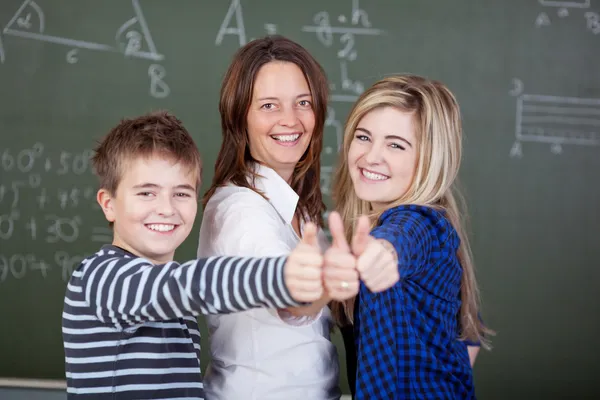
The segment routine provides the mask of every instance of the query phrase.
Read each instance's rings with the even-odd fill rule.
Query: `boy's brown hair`
[[[94,170],[100,181],[100,187],[105,189],[114,197],[127,162],[138,157],[150,157],[157,154],[183,164],[192,171],[197,173],[196,190],[200,188],[201,182],[202,162],[198,149],[189,133],[178,118],[166,111],[156,111],[131,119],[124,119],[107,134],[99,143],[94,152],[92,163]]]

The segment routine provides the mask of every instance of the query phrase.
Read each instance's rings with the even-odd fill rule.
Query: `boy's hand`
[[[323,294],[322,269],[324,259],[317,241],[317,228],[315,224],[309,222],[305,225],[302,239],[290,254],[284,268],[284,279],[287,287],[292,297],[299,302],[313,302],[321,298]]]
[[[360,278],[370,290],[374,293],[383,291],[393,286],[399,280],[398,261],[396,252],[392,244],[383,239],[376,239],[369,235],[370,227],[369,220],[365,217],[361,217],[358,222],[352,242],[352,250],[357,259],[357,269],[360,275]]]
[[[352,253],[345,237],[343,223],[340,215],[336,211],[329,214],[329,229],[332,235],[333,242],[331,247],[325,252],[323,276],[323,281],[329,297],[340,302],[356,295],[359,289],[359,276],[356,267],[356,259]]]

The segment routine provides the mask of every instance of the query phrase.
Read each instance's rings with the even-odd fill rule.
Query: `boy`
[[[95,254],[83,261],[73,273],[67,287],[62,323],[68,398],[119,399],[178,398],[203,399],[200,369],[200,337],[195,316],[199,314],[236,312],[256,307],[284,308],[300,306],[319,299],[323,292],[321,273],[323,258],[316,244],[316,227],[310,226],[302,241],[289,257],[263,258],[216,257],[191,261],[181,264],[172,261],[176,249],[190,233],[197,212],[197,194],[201,181],[201,160],[194,142],[179,120],[164,111],[121,122],[100,143],[93,158],[93,164],[100,181],[97,200],[114,231],[113,244],[104,246]]]

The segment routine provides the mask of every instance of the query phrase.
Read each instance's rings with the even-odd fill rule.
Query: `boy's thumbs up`
[[[343,222],[341,217],[339,213],[334,211],[330,213],[328,221],[329,229],[332,236],[332,247],[333,247],[345,252],[350,252],[350,248],[347,241],[344,230]]]
[[[284,277],[286,285],[293,298],[299,302],[314,302],[321,298],[323,291],[322,276],[323,258],[318,243],[317,235],[318,231],[317,227],[314,223],[308,222],[304,226],[302,238],[296,247],[290,254],[284,270]]]
[[[363,215],[359,218],[356,226],[354,235],[352,239],[352,250],[353,254],[357,257],[361,255],[366,249],[368,244],[372,239],[369,235],[370,231],[370,222],[368,217]]]

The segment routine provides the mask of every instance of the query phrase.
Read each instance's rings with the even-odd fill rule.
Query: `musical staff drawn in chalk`
[[[522,147],[522,142],[528,142],[550,144],[553,154],[561,154],[565,145],[588,146],[600,146],[600,99],[590,98],[566,97],[541,95],[521,94],[517,97],[516,118],[516,140],[509,154],[513,157],[519,157],[523,156]]]
[[[543,6],[555,7],[566,8],[590,8],[590,0],[570,1],[561,1],[543,0],[539,0],[539,3]]]

